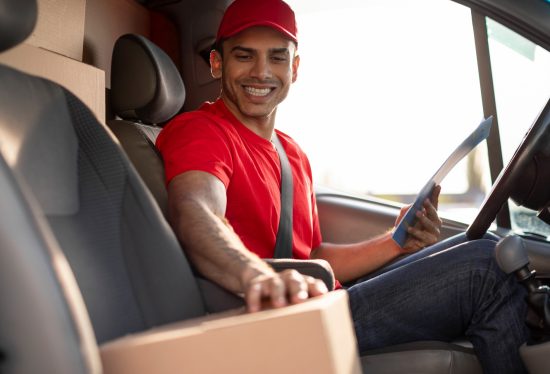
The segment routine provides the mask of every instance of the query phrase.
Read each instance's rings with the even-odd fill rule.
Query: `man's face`
[[[211,56],[211,65],[213,77],[222,78],[222,98],[231,111],[242,121],[246,123],[250,120],[260,120],[269,119],[275,112],[277,105],[285,99],[288,93],[290,85],[296,80],[299,57],[295,55],[296,47],[294,43],[273,29],[265,27],[252,27],[223,42],[223,58],[215,51]]]

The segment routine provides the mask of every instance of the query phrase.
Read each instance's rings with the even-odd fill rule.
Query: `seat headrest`
[[[0,0],[0,52],[3,52],[25,40],[32,32],[36,23],[38,12],[36,0]]]
[[[179,111],[185,100],[185,88],[179,72],[170,57],[161,49],[143,36],[132,34],[127,34],[120,37],[115,44],[112,57],[111,78],[111,103],[113,111],[120,117],[127,120],[137,120],[147,124],[156,124],[167,121]]]

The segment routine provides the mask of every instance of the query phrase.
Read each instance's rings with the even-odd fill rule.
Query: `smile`
[[[258,97],[266,96],[274,89],[272,88],[256,88],[248,86],[244,86],[244,90],[249,94],[253,96],[260,96]]]

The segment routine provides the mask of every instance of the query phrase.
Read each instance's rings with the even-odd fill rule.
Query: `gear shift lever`
[[[497,263],[501,269],[508,274],[515,273],[519,282],[525,286],[528,292],[526,300],[530,308],[530,312],[527,317],[527,324],[541,333],[540,339],[546,339],[550,333],[550,290],[547,286],[543,286],[535,277],[535,271],[530,271],[528,267],[529,261],[523,241],[519,236],[507,236],[496,245],[495,254]]]
[[[515,273],[518,280],[521,283],[526,287],[529,293],[537,291],[541,285],[535,278],[535,271],[530,271],[528,267],[529,263],[529,259],[526,252],[523,240],[520,237],[513,235],[506,237],[499,242],[495,249],[495,254],[497,263],[501,269],[507,274]]]

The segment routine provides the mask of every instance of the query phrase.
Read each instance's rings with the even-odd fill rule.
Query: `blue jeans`
[[[494,258],[495,240],[485,239],[465,242],[464,236],[458,236],[434,245],[394,263],[378,272],[371,277],[360,281],[348,289],[351,310],[360,352],[407,342],[433,340],[449,342],[464,335],[471,341],[485,373],[522,373],[526,371],[520,358],[518,347],[528,339],[528,330],[525,321],[527,310],[525,299],[526,291],[518,284],[513,275],[507,275],[500,270]]]

